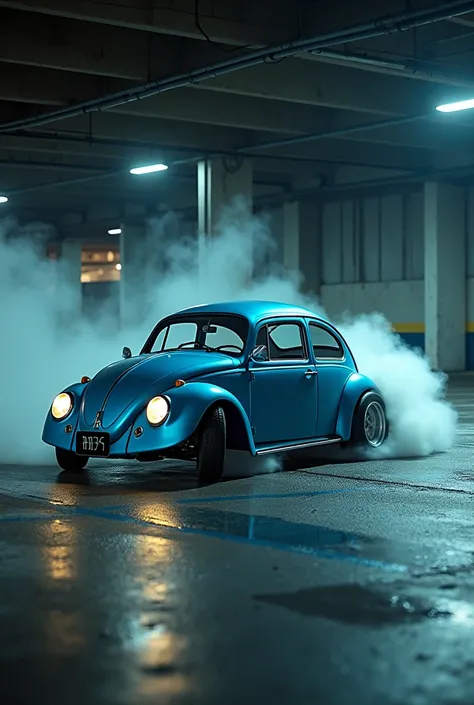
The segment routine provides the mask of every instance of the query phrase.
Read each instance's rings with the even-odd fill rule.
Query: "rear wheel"
[[[73,452],[60,448],[56,448],[56,460],[61,469],[68,472],[78,472],[83,470],[87,464],[89,458],[85,456],[80,456]]]
[[[380,395],[375,392],[366,392],[361,399],[354,414],[350,444],[354,447],[369,449],[375,449],[381,446],[388,436],[389,429],[384,402]]]
[[[205,484],[211,484],[219,481],[223,474],[226,452],[226,421],[224,412],[221,407],[215,407],[206,415],[201,424],[198,437],[197,469],[199,482]]]

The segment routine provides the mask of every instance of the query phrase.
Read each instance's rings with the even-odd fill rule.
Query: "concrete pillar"
[[[146,277],[148,257],[148,249],[146,235],[146,229],[143,224],[135,222],[126,222],[121,224],[120,245],[120,262],[122,266],[120,273],[119,302],[121,327],[134,327],[140,324],[146,317],[145,305],[146,299]]]
[[[424,246],[425,252],[424,275],[425,301],[425,349],[433,368],[449,372],[465,370],[466,290],[466,235],[465,190],[460,187],[442,183],[428,182],[424,184]]]
[[[82,256],[82,244],[80,240],[66,240],[62,242],[60,255],[58,283],[58,293],[61,298],[61,307],[67,315],[77,316],[82,314],[82,286],[81,282]]]
[[[304,279],[302,286],[303,291],[319,295],[321,284],[321,240],[320,207],[315,203],[308,201],[293,201],[284,203],[283,210],[283,264],[289,270],[300,272]]]
[[[231,206],[235,203],[240,210],[247,209],[251,214],[253,201],[253,171],[251,161],[236,157],[234,158],[217,158],[201,160],[198,164],[198,222],[199,244],[199,261],[200,271],[205,273],[206,256],[209,242],[213,236],[221,234],[226,227],[225,208]],[[251,236],[245,244],[249,247],[249,262],[252,258]],[[234,220],[230,215],[230,221]]]

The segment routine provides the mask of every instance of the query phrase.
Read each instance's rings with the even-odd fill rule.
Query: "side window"
[[[312,344],[315,356],[318,359],[336,359],[341,360],[344,356],[344,352],[337,339],[328,331],[315,324],[310,323],[309,327],[310,331],[311,344]]]
[[[303,360],[307,357],[304,344],[303,333],[302,327],[296,323],[278,323],[278,324],[268,324],[269,356],[270,360]]]

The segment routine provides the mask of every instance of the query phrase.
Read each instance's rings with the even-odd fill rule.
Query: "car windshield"
[[[164,351],[193,349],[207,351],[216,351],[235,356],[241,355],[245,346],[248,333],[248,322],[242,317],[230,315],[200,315],[196,314],[167,319],[156,328],[146,345],[144,352],[155,353]]]

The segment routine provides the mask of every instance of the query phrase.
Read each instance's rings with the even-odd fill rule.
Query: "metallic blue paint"
[[[147,354],[142,351],[138,356],[114,362],[100,371],[89,383],[72,385],[66,389],[74,398],[74,407],[66,419],[57,422],[48,411],[42,436],[43,442],[59,448],[74,450],[77,431],[92,431],[99,411],[101,415],[101,430],[111,435],[110,457],[131,458],[144,454],[178,450],[193,437],[203,417],[214,403],[223,406],[226,415],[229,447],[247,450],[253,455],[263,449],[338,437],[345,441],[350,437],[353,414],[362,393],[376,388],[372,380],[358,373],[356,363],[346,342],[330,322],[303,308],[275,302],[240,301],[193,307],[180,311],[175,315],[204,314],[230,314],[245,317],[249,324],[249,332],[244,351],[240,357],[218,352],[190,349]],[[254,346],[259,325],[270,320],[289,320],[302,324],[308,351],[308,360],[258,362],[248,358]],[[344,360],[316,360],[309,339],[309,321],[329,330],[338,340],[344,352]],[[163,394],[170,400],[170,415],[159,427],[151,427],[146,418],[146,406],[152,397]],[[185,386],[174,387],[176,379],[186,380]],[[133,433],[140,425],[143,430],[140,436]],[[65,433],[68,425],[72,426],[71,432]]]
[[[147,423],[145,409],[138,415],[135,421],[128,441],[127,452],[133,456],[140,453],[172,448],[186,441],[194,432],[205,413],[213,404],[226,405],[232,405],[240,415],[248,448],[252,455],[256,455],[248,417],[238,399],[222,387],[217,386],[203,381],[192,381],[184,386],[167,390],[164,394],[170,399],[171,407],[171,413],[168,421],[155,429]],[[142,426],[144,430],[143,434],[137,439],[132,432],[138,426]]]

